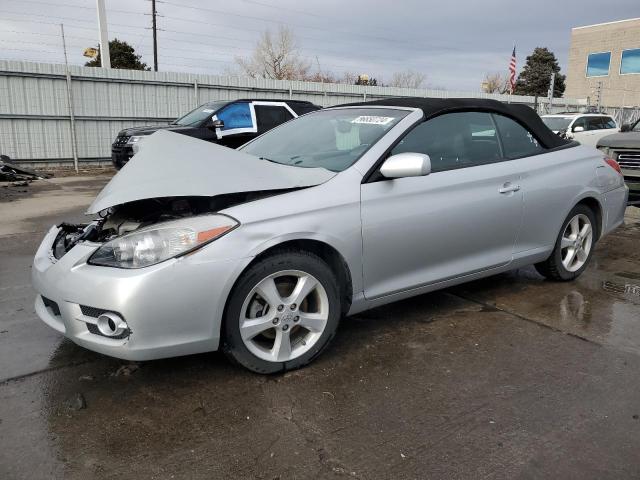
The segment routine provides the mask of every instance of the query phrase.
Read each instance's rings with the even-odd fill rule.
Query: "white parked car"
[[[599,139],[605,136],[619,131],[619,127],[616,122],[611,116],[603,114],[562,113],[541,116],[546,126],[556,134],[564,134],[566,138],[575,140],[584,145],[596,146]]]

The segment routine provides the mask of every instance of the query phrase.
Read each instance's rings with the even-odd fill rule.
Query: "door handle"
[[[499,189],[499,193],[504,194],[519,191],[521,187],[517,184],[512,184],[511,182],[507,182]]]

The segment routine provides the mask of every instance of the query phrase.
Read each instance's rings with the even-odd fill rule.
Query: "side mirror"
[[[631,131],[631,125],[629,124],[623,124],[620,130],[622,132],[627,132]]]
[[[394,155],[386,159],[379,171],[386,178],[393,179],[398,178],[424,176],[431,173],[431,164],[429,156],[425,154],[407,152]]]
[[[216,120],[213,120],[209,127],[210,128],[215,130],[216,129],[220,129],[224,127],[224,121],[223,121],[219,119],[214,119]]]
[[[584,127],[580,126],[576,126],[572,128],[572,132],[576,133],[579,132],[583,132],[585,130]]]

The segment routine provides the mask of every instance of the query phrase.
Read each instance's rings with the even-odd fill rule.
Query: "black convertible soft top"
[[[422,110],[427,119],[446,113],[458,111],[475,111],[492,112],[509,117],[526,127],[546,148],[555,148],[567,146],[576,143],[569,140],[563,139],[548,129],[534,110],[527,105],[519,104],[510,104],[491,99],[469,98],[447,98],[396,97],[366,102],[352,103],[339,106],[389,106],[418,108]]]

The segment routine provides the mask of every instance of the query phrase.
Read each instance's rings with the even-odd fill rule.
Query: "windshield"
[[[396,109],[364,108],[350,108],[348,109],[333,109],[318,111],[296,119],[268,132],[241,148],[246,153],[277,163],[302,167],[320,167],[337,172],[343,171],[355,162],[388,131],[410,112]]]
[[[557,131],[567,129],[573,118],[574,117],[542,117],[543,122],[549,129],[553,131]]]
[[[201,124],[205,119],[209,118],[218,110],[229,103],[228,101],[223,101],[221,102],[212,102],[203,105],[174,121],[171,124],[185,126],[195,126]]]

